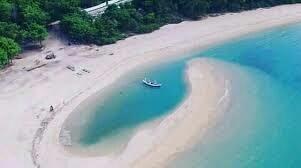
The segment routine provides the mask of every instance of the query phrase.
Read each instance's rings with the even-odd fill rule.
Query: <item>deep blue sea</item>
[[[170,168],[301,168],[301,162],[301,43],[301,24],[294,24],[247,35],[190,55],[184,59],[162,63],[154,66],[137,69],[121,78],[123,84],[115,84],[113,89],[104,89],[109,91],[99,92],[95,99],[96,101],[89,111],[80,111],[77,113],[91,113],[88,121],[75,128],[80,134],[73,133],[76,141],[82,146],[92,146],[96,144],[102,144],[108,146],[106,142],[118,139],[113,145],[116,150],[120,150],[140,126],[149,121],[162,118],[183,101],[187,92],[187,86],[184,79],[185,64],[189,59],[197,57],[208,57],[229,62],[245,75],[237,75],[233,82],[233,96],[230,109],[225,114],[222,120],[217,123],[197,145],[185,152],[180,154],[168,164]],[[140,82],[146,76],[164,83],[162,88],[157,90],[145,88]]]

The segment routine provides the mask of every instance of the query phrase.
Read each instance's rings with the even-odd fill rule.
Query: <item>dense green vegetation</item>
[[[41,45],[41,41],[45,39],[47,35],[46,25],[49,20],[49,14],[43,10],[38,2],[29,0],[0,0],[0,68],[10,63],[10,60],[21,51],[21,46],[30,44],[34,44]]]
[[[176,23],[186,19],[196,19],[209,13],[221,13],[230,11],[233,12],[243,10],[247,10],[260,7],[267,7],[281,4],[296,3],[301,2],[301,0],[134,0],[130,3],[109,6],[104,14],[93,18],[86,13],[82,12],[80,8],[89,7],[106,1],[104,0],[0,0],[0,67],[7,65],[13,57],[21,51],[20,46],[24,46],[29,44],[34,45],[41,46],[43,41],[47,36],[47,24],[56,20],[61,20],[61,28],[71,40],[77,43],[94,43],[100,45],[113,43],[130,35],[134,34],[151,32],[157,29],[161,26],[170,23]]]
[[[68,35],[69,38],[78,43],[93,43],[101,45],[113,43],[120,39],[132,34],[143,33],[147,33],[156,30],[161,26],[170,23],[176,23],[181,21],[184,19],[197,19],[200,17],[210,13],[221,13],[230,11],[233,12],[261,7],[267,7],[282,4],[301,2],[301,0],[225,0],[134,0],[130,3],[122,4],[118,6],[116,5],[112,5],[107,9],[103,15],[92,18],[84,13],[78,12],[71,13],[63,17],[61,24],[64,32]]]
[[[144,15],[137,11],[132,4],[128,3],[119,6],[115,5],[109,6],[105,13],[94,18],[82,12],[72,13],[65,16],[61,21],[62,30],[73,40],[77,42],[84,43],[95,43],[100,45],[113,43],[120,39],[124,38],[130,33],[141,33],[150,32],[155,29],[159,28],[160,24],[156,19],[154,13],[151,13]]]
[[[9,63],[12,60],[15,55],[19,53],[21,49],[20,48],[18,44],[16,43],[11,39],[10,38],[0,37],[0,65],[4,65]]]
[[[81,3],[81,7],[86,8],[94,6],[100,4],[104,2],[107,2],[109,0],[82,0]]]

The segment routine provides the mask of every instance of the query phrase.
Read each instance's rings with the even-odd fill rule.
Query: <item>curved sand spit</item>
[[[191,87],[191,91],[188,97],[182,105],[173,113],[164,120],[158,127],[153,130],[152,136],[153,142],[151,148],[135,162],[132,167],[137,168],[163,168],[165,163],[176,154],[190,147],[204,135],[210,126],[214,125],[217,121],[227,109],[230,104],[230,80],[225,73],[223,68],[219,68],[222,64],[215,60],[201,58],[203,59],[196,59],[190,62],[187,70],[187,74]]]
[[[216,122],[218,118],[228,107],[230,99],[230,81],[227,76],[224,68],[220,68],[223,64],[216,60],[203,58],[201,59],[196,59],[188,63],[187,72],[187,78],[190,84],[190,92],[187,98],[177,110],[165,118],[159,125],[154,127],[155,128],[141,130],[132,138],[123,152],[118,156],[88,158],[78,158],[78,156],[72,156],[61,151],[62,152],[59,157],[63,157],[74,160],[67,161],[74,166],[89,164],[89,167],[97,167],[102,166],[106,167],[123,168],[127,167],[132,168],[157,168],[164,167],[164,164],[175,154],[188,148],[201,137],[205,134],[208,128]],[[40,150],[46,153],[51,150],[48,146],[43,146]],[[43,163],[47,162],[52,163],[47,155],[45,155]],[[58,157],[54,159],[62,159]]]
[[[15,66],[0,72],[0,105],[1,109],[0,120],[1,137],[0,142],[0,168],[31,168],[40,166],[42,168],[62,168],[101,167],[110,168],[122,163],[133,162],[133,167],[144,166],[149,160],[153,160],[155,165],[162,165],[165,160],[176,152],[158,148],[177,135],[178,130],[197,128],[203,126],[206,121],[198,123],[196,127],[188,125],[186,129],[185,122],[189,121],[189,115],[182,122],[177,129],[173,129],[167,137],[158,138],[158,144],[153,144],[152,140],[141,143],[145,148],[149,145],[152,151],[131,151],[138,148],[139,143],[130,143],[124,154],[112,163],[110,157],[94,158],[84,158],[66,153],[58,142],[60,128],[64,121],[77,105],[91,95],[117,80],[119,76],[140,65],[153,61],[167,60],[173,56],[182,55],[187,52],[251,32],[280,25],[301,21],[301,5],[286,5],[267,9],[261,9],[233,14],[228,14],[221,16],[193,22],[185,22],[175,25],[168,25],[153,33],[131,37],[116,44],[101,47],[91,46],[68,46],[53,36],[46,41],[46,48],[42,51],[35,51],[24,53],[25,58],[21,60],[14,60]],[[39,62],[43,62],[48,50],[53,51],[57,56],[56,61],[49,61],[47,65],[28,73],[25,69],[31,67]],[[178,146],[177,151],[181,151],[187,142],[194,138],[188,135],[186,140],[180,139],[173,145]],[[147,130],[135,136],[132,142],[150,134]],[[65,68],[69,65],[74,65],[76,69],[75,73]],[[55,113],[49,113],[49,105],[55,106]],[[90,69],[91,73],[82,72],[80,68]],[[157,159],[153,157],[158,154],[163,159]],[[144,155],[143,160],[137,158]],[[164,131],[158,135],[165,135]],[[190,102],[189,97],[185,103]],[[134,149],[133,145],[137,145]]]

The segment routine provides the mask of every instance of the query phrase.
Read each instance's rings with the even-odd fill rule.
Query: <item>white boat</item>
[[[157,81],[152,81],[145,78],[143,81],[144,84],[151,87],[161,87],[162,85],[162,84],[155,82]]]

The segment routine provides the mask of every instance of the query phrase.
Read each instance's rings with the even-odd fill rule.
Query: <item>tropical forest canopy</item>
[[[47,36],[47,25],[52,22],[57,20],[61,20],[61,26],[62,30],[67,36],[71,40],[77,43],[92,43],[100,45],[113,43],[130,35],[134,34],[151,32],[157,29],[161,26],[170,23],[177,23],[185,19],[196,19],[204,15],[211,13],[216,13],[233,12],[252,9],[262,7],[268,7],[282,4],[299,3],[301,0],[134,0],[130,3],[109,6],[103,14],[93,18],[81,10],[81,9],[99,4],[106,0],[0,0],[0,67],[7,65],[21,50],[22,46],[29,44],[34,44],[41,45],[41,43]]]

